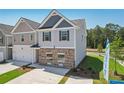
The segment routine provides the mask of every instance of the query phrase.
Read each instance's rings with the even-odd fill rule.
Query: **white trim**
[[[12,30],[11,33],[14,33],[15,30],[22,21],[26,23],[29,27],[30,28],[34,31],[34,29],[25,21],[26,20],[21,17]],[[18,33],[18,32],[17,31],[17,33]]]
[[[62,17],[53,27],[54,30],[64,19]]]
[[[46,60],[47,59],[53,59],[53,54],[52,52],[46,52]],[[52,57],[48,57],[47,55],[50,54],[52,55]]]
[[[8,35],[2,32],[4,31],[1,29],[0,28],[1,33],[6,36],[11,36],[13,35]]]
[[[34,29],[24,20],[24,21],[34,32]]]
[[[65,53],[57,53],[57,56],[58,57],[58,55],[63,55],[64,57],[64,58],[58,58],[57,59],[57,62],[60,63],[65,63],[65,58]]]
[[[20,23],[22,19],[23,18],[20,18],[12,30],[11,33],[13,33],[16,28],[17,28]]]
[[[62,28],[58,28],[52,29],[54,28],[44,29],[40,29],[36,31],[46,31],[59,30],[64,30],[68,29],[66,30],[78,28],[76,27],[64,27]]]
[[[27,32],[16,32],[11,34],[22,34],[31,33],[35,33],[37,31],[31,31]]]
[[[52,15],[55,11],[57,14],[58,14],[56,11],[57,10],[52,10],[47,16],[41,23],[39,27],[37,28],[41,28],[47,21]]]
[[[61,52],[57,53],[59,55],[65,55],[65,53],[59,53]]]
[[[75,47],[56,47],[54,48],[56,49],[62,48],[63,49],[75,49]],[[55,47],[38,47],[41,49],[44,48],[53,48]]]
[[[12,37],[12,35],[6,35],[4,36],[11,37]]]
[[[71,21],[61,14],[56,10],[52,10],[47,17],[46,17],[38,28],[40,28],[46,23],[44,22],[48,22],[46,21],[51,17],[54,12],[58,15],[62,17],[64,19],[74,27],[78,27],[76,25],[71,22]]]
[[[77,59],[76,52],[77,52],[76,49],[77,51],[76,46],[76,34],[77,30],[76,32],[77,29],[74,29],[74,46],[75,50],[74,53],[75,51],[75,56],[73,57],[75,57],[74,61],[75,59],[74,66],[75,67],[77,66],[75,65],[76,63],[76,57]]]
[[[6,48],[6,46],[0,46],[0,48]]]

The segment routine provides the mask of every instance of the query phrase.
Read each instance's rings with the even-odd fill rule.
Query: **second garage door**
[[[35,62],[36,60],[36,52],[35,54],[36,51],[31,48],[29,47],[31,46],[23,45],[15,45],[13,48],[13,59],[15,60],[29,62]]]

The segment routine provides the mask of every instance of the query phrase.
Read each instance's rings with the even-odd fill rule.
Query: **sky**
[[[124,9],[116,10],[118,9],[58,9],[58,11],[66,17],[71,20],[78,19],[84,19],[86,20],[86,24],[88,29],[93,28],[97,25],[99,25],[103,27],[106,25],[104,24],[110,23],[119,24],[120,26],[124,26]],[[50,9],[0,9],[0,23],[12,25],[14,26],[19,19],[20,17],[24,17],[37,22],[41,23],[44,19],[49,13],[52,10]]]

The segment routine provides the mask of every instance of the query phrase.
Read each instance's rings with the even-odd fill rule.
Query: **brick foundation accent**
[[[74,49],[68,49],[54,48],[56,49],[52,48],[43,48],[39,49],[39,63],[41,64],[54,66],[58,67],[73,68],[74,67],[75,57],[74,58],[75,53]],[[65,62],[58,62],[58,53],[64,53],[65,57]],[[52,53],[53,56],[52,57],[53,60],[49,62],[48,61],[47,57],[47,53]]]

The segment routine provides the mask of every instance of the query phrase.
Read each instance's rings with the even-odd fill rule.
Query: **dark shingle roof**
[[[4,24],[0,24],[0,31],[1,31],[6,35],[11,35],[11,32],[13,28],[13,26],[8,25]]]
[[[78,19],[74,20],[70,20],[77,26],[81,26],[83,22],[84,24],[85,20],[86,19]]]

